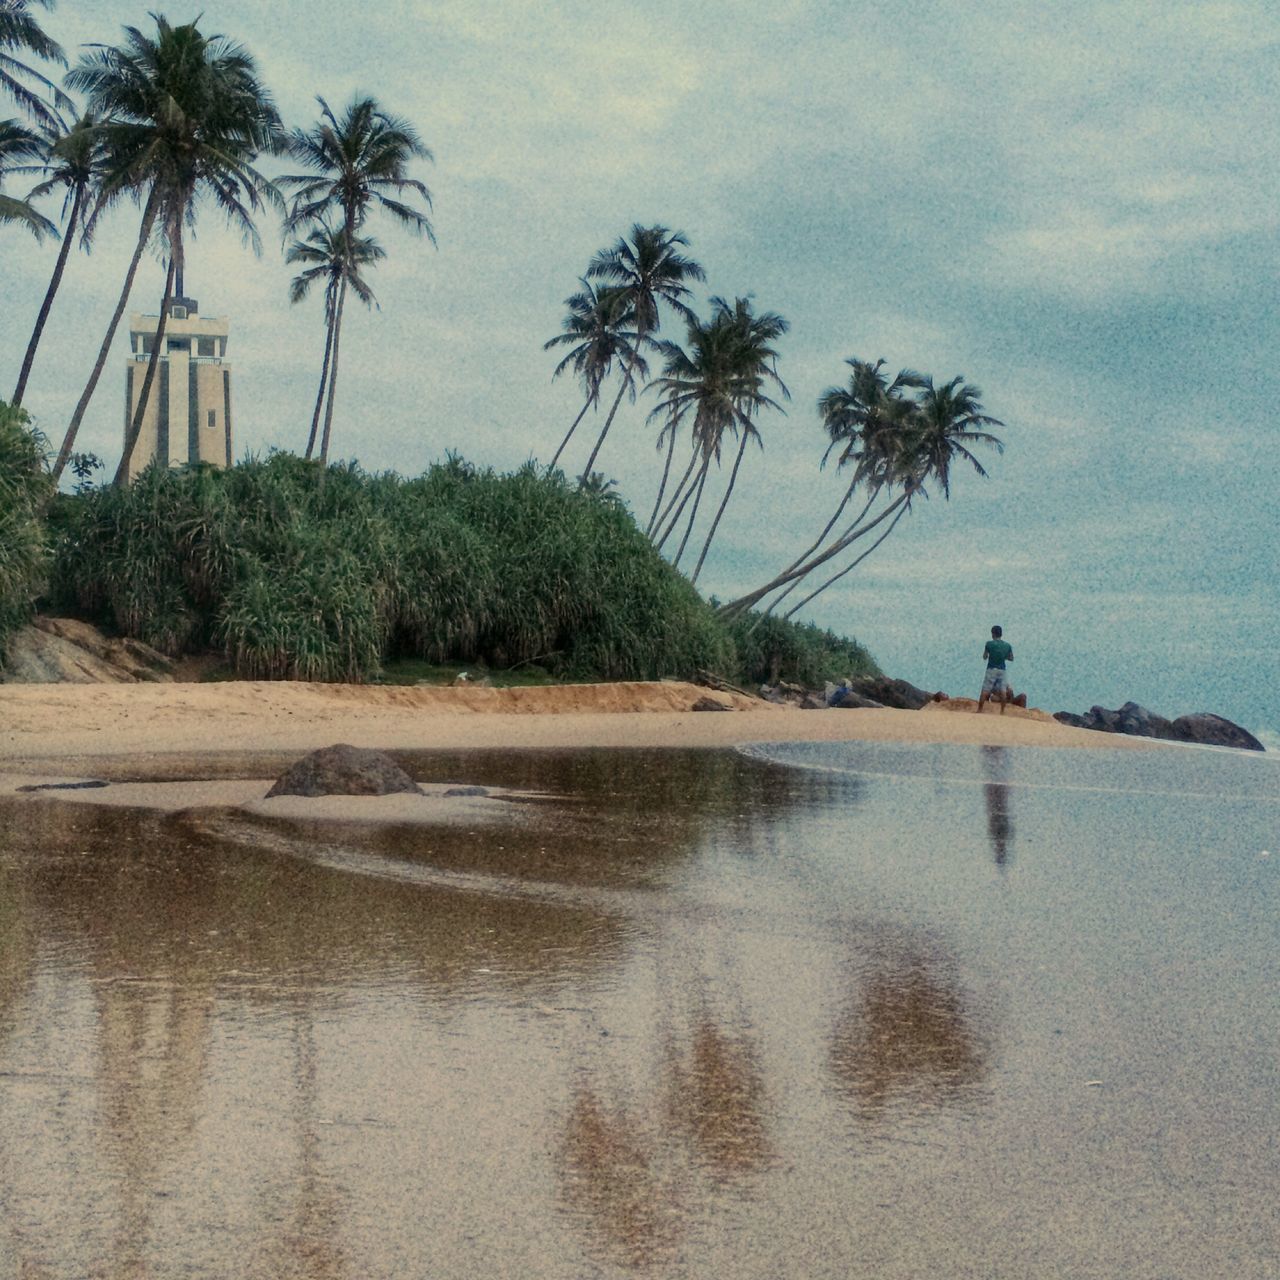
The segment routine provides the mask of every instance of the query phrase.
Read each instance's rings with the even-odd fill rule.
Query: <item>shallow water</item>
[[[0,1277],[570,1277],[631,1275],[758,1277],[1273,1277],[1280,1273],[1280,1081],[1276,971],[1280,774],[1275,762],[1208,753],[790,744],[747,752],[601,752],[415,756],[418,777],[498,784],[542,794],[511,806],[510,824],[467,832],[280,823],[229,813],[151,814],[59,802],[0,803]]]

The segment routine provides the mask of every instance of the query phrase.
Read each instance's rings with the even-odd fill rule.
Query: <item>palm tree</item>
[[[602,430],[582,472],[582,478],[589,477],[624,393],[630,388],[634,394],[635,375],[640,371],[636,361],[660,327],[662,304],[670,307],[687,320],[694,316],[685,300],[690,294],[688,282],[705,280],[705,273],[699,264],[679,252],[679,246],[688,247],[688,241],[682,232],[673,232],[662,226],[644,227],[634,223],[629,240],[621,237],[612,248],[598,252],[593,258],[586,273],[588,278],[604,280],[621,291],[632,314],[635,340],[632,354],[624,368],[622,383]]]
[[[935,479],[942,485],[944,497],[949,498],[951,468],[957,459],[968,461],[983,478],[987,473],[969,446],[980,444],[1003,451],[1003,443],[983,427],[1004,425],[985,413],[980,402],[981,392],[958,377],[935,389],[931,378],[914,375],[920,383],[910,416],[894,430],[869,422],[850,455],[864,461],[876,491],[900,489],[901,493],[872,519],[859,518],[818,553],[805,559],[763,586],[721,607],[720,614],[728,618],[749,609],[780,586],[789,586],[830,561],[892,516],[893,520],[871,547],[787,612],[788,617],[863,560],[884,541],[917,494],[927,497],[926,485]]]
[[[291,232],[332,217],[347,238],[355,269],[355,243],[371,210],[385,212],[410,231],[436,244],[429,216],[402,198],[416,195],[431,209],[431,194],[422,182],[407,176],[411,160],[433,158],[410,123],[385,111],[372,97],[356,97],[339,120],[322,97],[318,99],[322,118],[309,130],[294,130],[286,144],[290,155],[310,172],[281,176],[279,183],[295,192],[285,229]],[[326,466],[335,400],[338,352],[349,274],[343,274],[332,313],[327,399],[321,461]]]
[[[36,352],[56,294],[61,283],[73,237],[81,227],[82,215],[96,188],[102,158],[101,139],[95,128],[95,118],[87,111],[68,127],[64,122],[44,130],[45,154],[41,164],[32,167],[48,176],[31,191],[31,198],[38,198],[61,188],[64,194],[62,212],[64,221],[61,246],[43,302],[37,316],[20,371],[12,403],[21,404]],[[88,248],[89,238],[82,236],[82,247]]]
[[[883,373],[884,359],[871,363],[852,356],[845,362],[853,369],[847,386],[830,386],[819,398],[818,409],[830,441],[821,463],[824,467],[832,452],[838,448],[837,469],[853,464],[850,482],[829,520],[813,543],[783,571],[790,572],[822,546],[860,485],[865,483],[869,493],[863,507],[844,532],[852,532],[866,516],[884,487],[897,475],[904,448],[909,454],[917,407],[914,401],[903,396],[905,390],[917,390],[925,384],[921,375],[910,369],[900,370],[891,383]],[[764,609],[756,627],[798,586],[801,580],[796,578]]]
[[[571,366],[578,376],[586,394],[585,402],[553,456],[548,469],[553,470],[588,409],[598,405],[600,387],[617,360],[634,364],[641,376],[647,376],[647,367],[635,348],[635,333],[627,328],[634,316],[623,290],[616,288],[596,288],[589,280],[582,278],[582,289],[565,300],[568,312],[563,322],[563,332],[544,342],[544,351],[560,345],[573,347],[553,371],[553,380]]]
[[[348,236],[344,228],[336,230],[326,223],[316,223],[306,240],[294,239],[286,253],[286,262],[310,264],[291,283],[289,301],[295,305],[307,296],[312,286],[322,280],[325,284],[324,308],[326,339],[320,384],[315,404],[305,457],[310,460],[314,450],[325,392],[329,383],[330,363],[336,347],[337,328],[336,323],[338,299],[347,285],[367,307],[377,306],[376,298],[361,273],[363,268],[372,266],[386,257],[385,250],[370,237]],[[322,457],[328,458],[328,424],[322,445]]]
[[[43,142],[37,134],[14,119],[0,120],[0,183],[6,172],[20,172],[28,170],[31,166],[22,162],[37,160],[43,155]],[[31,231],[39,242],[46,235],[58,235],[55,225],[36,210],[29,200],[6,196],[0,191],[0,223],[19,223]]]
[[[74,105],[54,83],[14,56],[14,50],[33,54],[38,58],[65,66],[66,61],[62,48],[43,31],[35,17],[30,11],[33,4],[51,11],[54,0],[0,0],[0,85],[29,117],[44,125],[55,126],[57,122],[52,108],[24,80],[33,81],[52,94],[55,108],[70,111],[74,110]]]
[[[787,397],[787,390],[776,372],[776,352],[771,344],[789,328],[785,319],[773,312],[754,315],[749,298],[738,298],[731,307],[723,298],[713,297],[713,315],[706,324],[695,318],[688,323],[688,352],[673,343],[662,344],[667,358],[658,387],[665,395],[649,416],[668,415],[667,431],[674,433],[685,418],[692,414],[693,457],[661,520],[667,524],[657,541],[659,549],[673,531],[685,507],[689,506],[685,533],[673,562],[678,564],[693,530],[712,461],[718,461],[726,434],[739,436],[739,446],[728,484],[699,556],[691,581],[696,582],[735,485],[748,442],[762,443],[753,419],[762,409],[781,409],[763,390],[770,381]],[[700,458],[702,464],[690,485],[693,467]]]
[[[931,378],[925,378],[919,400],[920,437],[918,451],[927,475],[937,480],[948,500],[951,468],[957,458],[969,462],[980,477],[988,474],[969,447],[978,444],[993,447],[1002,454],[1003,442],[983,428],[1004,426],[1002,422],[986,414],[981,403],[981,390],[958,377],[935,389]]]
[[[776,371],[777,353],[771,344],[788,331],[788,322],[776,313],[753,314],[749,299],[737,298],[731,312],[723,299],[713,298],[712,305],[718,308],[732,336],[730,389],[736,423],[740,433],[739,447],[726,489],[705,540],[691,580],[695,584],[733,491],[747,444],[752,440],[763,450],[763,443],[753,421],[762,410],[773,409],[781,412],[781,406],[764,394],[763,387],[772,382],[788,400],[789,392]]]
[[[86,93],[90,107],[98,113],[106,158],[98,197],[89,225],[107,205],[124,194],[148,193],[135,263],[153,227],[157,223],[168,261],[158,327],[134,416],[128,430],[114,482],[123,483],[142,424],[164,341],[166,323],[173,298],[183,290],[184,226],[194,225],[199,200],[208,195],[258,252],[261,244],[252,217],[266,199],[279,201],[274,186],[252,166],[259,153],[279,150],[283,138],[278,114],[248,51],[224,35],[203,36],[194,23],[174,27],[161,15],[153,15],[157,29],[154,39],[129,26],[122,47],[96,45],[67,76],[67,84]],[[108,338],[112,335],[132,283],[132,267]],[[101,372],[97,367],[88,394]]]

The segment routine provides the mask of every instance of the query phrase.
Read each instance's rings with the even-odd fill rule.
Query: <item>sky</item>
[[[950,694],[977,695],[982,644],[997,621],[1015,648],[1014,684],[1049,711],[1136,701],[1166,716],[1212,710],[1265,735],[1280,732],[1277,292],[1280,171],[1280,11],[1264,0],[1212,3],[746,0],[731,4],[384,0],[358,10],[324,0],[212,0],[200,7],[152,6],[246,44],[289,127],[313,123],[318,93],[337,109],[362,92],[412,121],[435,156],[415,172],[432,190],[437,249],[387,223],[376,229],[389,257],[371,276],[380,310],[347,309],[333,451],[371,470],[417,474],[450,451],[503,470],[551,456],[581,404],[580,389],[545,350],[591,257],[640,222],[682,230],[708,278],[698,298],[746,296],[789,320],[777,369],[792,394],[785,413],[765,415],[698,587],[725,600],[768,579],[816,537],[847,482],[821,459],[826,442],[815,403],[857,357],[977,384],[1006,449],[912,510],[877,553],[797,616],[862,640],[887,672]],[[229,317],[236,453],[304,448],[324,345],[320,299],[290,307],[278,225],[264,217],[259,257],[206,206],[188,250],[186,284],[204,314]],[[57,439],[87,377],[123,280],[139,214],[127,205],[105,222],[91,255],[73,255],[25,399],[40,427]],[[0,381],[15,375],[55,254],[11,228],[0,231]],[[597,463],[644,522],[661,472],[647,398],[623,407]],[[75,61],[84,42],[118,42],[123,25],[152,26],[142,4],[61,0],[42,22]],[[122,445],[124,325],[78,442],[114,466]],[[141,268],[130,309],[157,312],[164,270],[153,256]],[[565,461],[581,467],[590,442],[575,440]]]

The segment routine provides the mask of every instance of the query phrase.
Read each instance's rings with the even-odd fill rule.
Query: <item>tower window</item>
[[[207,413],[207,424],[208,428],[214,428],[216,425],[216,411],[211,409]]]

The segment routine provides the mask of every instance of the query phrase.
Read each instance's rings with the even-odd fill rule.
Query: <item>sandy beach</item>
[[[526,749],[580,747],[728,747],[762,741],[884,741],[1106,749],[1151,749],[1153,742],[1062,726],[1040,711],[966,712],[972,703],[934,704],[921,711],[878,709],[806,712],[679,682],[632,682],[500,689],[486,688],[386,687],[273,682],[17,685],[0,687],[0,772],[80,775],[96,763],[143,764],[163,759],[171,764],[213,754],[271,754],[308,751],[337,742],[396,750]],[[730,713],[692,712],[693,704],[707,695],[734,709]]]

